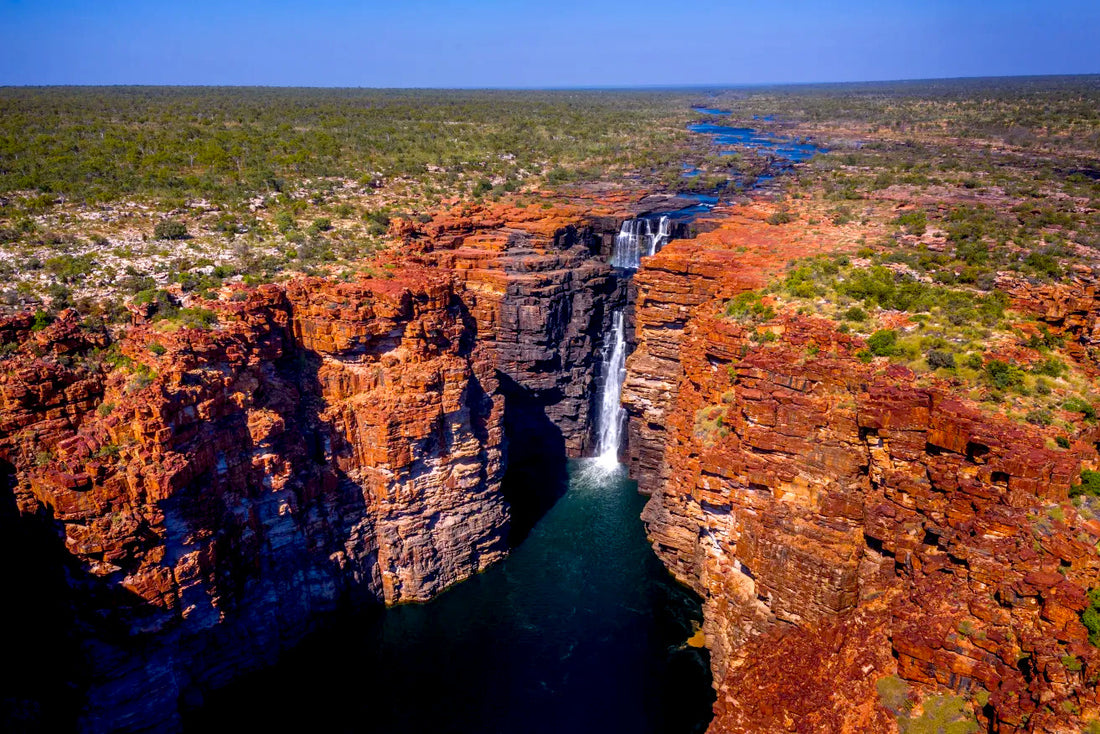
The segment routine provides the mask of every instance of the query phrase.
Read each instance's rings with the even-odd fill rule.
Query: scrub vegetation
[[[745,319],[772,310],[816,314],[835,320],[841,330],[863,337],[866,347],[858,354],[865,362],[904,363],[920,381],[945,380],[991,408],[1049,430],[1051,447],[1066,448],[1081,426],[1095,423],[1100,397],[1088,370],[1100,357],[1052,332],[1034,316],[1012,310],[1009,292],[1013,287],[1042,288],[1067,283],[1077,268],[1096,266],[1100,254],[1100,77],[1046,78],[792,87],[722,92],[707,105],[732,110],[724,124],[765,127],[777,134],[812,137],[829,149],[795,171],[775,193],[776,209],[768,224],[800,227],[822,237],[842,234],[851,243],[848,254],[810,258],[791,263],[785,274],[762,293],[729,303],[726,315]]]
[[[769,225],[810,227],[826,221],[865,243],[858,257],[800,263],[772,294],[837,318],[857,333],[898,332],[877,337],[868,354],[967,377],[996,394],[1040,393],[1068,376],[992,371],[974,361],[988,335],[1020,331],[997,286],[998,275],[1008,272],[1040,282],[1060,282],[1076,264],[1092,262],[1100,245],[1100,76],[709,90],[599,91],[476,91],[187,88],[0,88],[0,307],[52,314],[68,306],[110,322],[129,318],[123,303],[169,302],[200,309],[229,282],[258,283],[310,272],[349,278],[359,271],[386,277],[385,260],[399,243],[390,226],[396,219],[426,221],[431,212],[453,203],[507,198],[528,206],[542,206],[546,193],[593,185],[715,194],[728,201],[773,168],[768,156],[752,149],[721,150],[706,136],[687,132],[690,121],[749,127],[793,141],[812,141],[828,150],[757,190],[778,200]],[[1018,339],[1039,341],[1044,360],[1059,360],[1059,345],[1027,326]],[[738,318],[765,320],[768,306],[755,301],[730,305]],[[897,329],[880,315],[894,311],[909,313],[921,333]],[[698,104],[732,111],[727,117],[691,109]]]

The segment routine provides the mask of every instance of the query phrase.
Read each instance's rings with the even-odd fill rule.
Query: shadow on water
[[[564,438],[561,431],[546,415],[546,402],[505,374],[499,376],[502,394],[506,397],[504,423],[508,457],[506,473],[503,484],[504,495],[511,507],[512,518],[508,541],[513,548],[523,542],[536,524],[564,494],[568,486],[567,458]]]
[[[707,652],[684,645],[701,618],[699,599],[672,580],[650,549],[638,516],[644,501],[622,469],[597,472],[591,459],[567,462],[568,489],[506,560],[427,603],[351,613],[291,651],[275,666],[209,696],[205,708],[187,713],[186,730],[200,732],[258,729],[363,732],[646,734],[703,732],[710,720],[712,700]]]

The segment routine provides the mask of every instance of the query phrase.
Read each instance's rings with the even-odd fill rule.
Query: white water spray
[[[636,270],[640,265],[642,256],[652,256],[667,244],[670,238],[671,222],[670,217],[662,216],[657,222],[656,230],[654,230],[654,220],[650,218],[632,219],[624,221],[616,237],[610,265],[619,268]]]
[[[597,463],[601,468],[610,470],[617,467],[622,431],[625,420],[625,411],[621,403],[621,392],[626,373],[625,361],[626,357],[624,314],[621,309],[614,312],[611,338],[607,344],[603,366],[604,378],[597,422],[598,433],[597,448]]]

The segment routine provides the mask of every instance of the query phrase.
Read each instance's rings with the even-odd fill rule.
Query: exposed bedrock
[[[4,497],[0,518],[6,538],[33,538],[17,547],[49,571],[44,595],[24,575],[12,579],[17,591],[10,629],[34,629],[35,618],[59,620],[72,613],[70,656],[53,679],[4,693],[5,718],[41,723],[55,703],[70,709],[79,698],[79,728],[89,731],[171,730],[179,725],[178,710],[248,669],[271,661],[328,613],[344,605],[424,600],[505,556],[511,519],[528,524],[544,499],[503,492],[507,460],[548,451],[561,462],[586,450],[602,333],[628,294],[599,255],[620,221],[609,214],[607,233],[591,223],[596,214],[575,208],[504,215],[494,209],[408,231],[411,255],[384,276],[344,283],[315,278],[245,291],[214,305],[220,320],[215,330],[163,329],[164,322],[134,326],[107,352],[108,335],[83,328],[72,312],[38,333],[26,314],[0,323],[0,335],[10,348],[0,383],[0,452]]]
[[[897,732],[895,718],[880,705],[875,681],[896,674],[922,696],[950,694],[978,700],[981,723],[992,731],[1074,732],[1099,710],[1095,688],[1087,679],[1100,663],[1079,616],[1100,573],[1100,522],[1064,501],[1082,466],[1095,466],[1098,429],[1082,424],[1068,449],[1056,448],[1047,430],[991,414],[937,383],[920,386],[906,368],[857,360],[862,341],[836,331],[827,320],[787,314],[759,327],[720,315],[724,298],[760,284],[773,246],[757,251],[751,226],[739,238],[673,242],[638,272],[637,349],[629,361],[624,399],[630,411],[631,470],[652,496],[643,515],[655,550],[672,572],[704,597],[705,635],[718,694],[711,732]],[[1049,304],[1039,295],[1052,319],[1067,310],[1072,323],[1095,323],[1095,301],[1076,297],[1068,309]],[[754,339],[758,328],[774,333],[774,339]]]
[[[72,589],[83,629],[89,681],[83,729],[107,730],[170,726],[180,692],[223,683],[241,670],[274,657],[285,642],[299,637],[314,619],[347,597],[390,602],[421,599],[503,557],[507,513],[501,493],[504,397],[499,394],[491,358],[468,341],[450,280],[424,273],[416,290],[382,281],[382,288],[303,281],[285,291],[265,287],[223,315],[224,327],[214,332],[135,330],[122,345],[130,364],[148,368],[114,370],[104,385],[46,383],[18,372],[3,379],[5,428],[17,428],[9,449],[25,477],[15,491],[24,516],[49,515],[69,556]],[[157,357],[147,347],[155,341],[167,350]]]
[[[1095,268],[1077,263],[1063,280],[1057,283],[1033,283],[1029,279],[1013,274],[1001,274],[997,280],[997,288],[1009,294],[1016,308],[1032,314],[1053,333],[1069,337],[1066,342],[1067,349],[1079,362],[1090,363],[1095,367],[1100,367],[1100,275]]]

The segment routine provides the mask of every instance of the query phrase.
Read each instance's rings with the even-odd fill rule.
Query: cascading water
[[[597,463],[602,469],[612,469],[617,467],[625,410],[622,405],[620,396],[626,373],[625,361],[626,357],[624,314],[621,309],[614,312],[613,317],[612,332],[604,358],[603,369],[605,377],[601,395],[598,418]]]
[[[626,420],[620,397],[625,375],[627,305],[613,312],[602,353],[604,384],[594,407],[597,457],[568,463],[569,488],[510,557],[427,604],[400,605],[381,614],[374,607],[347,617],[325,636],[313,638],[269,671],[207,696],[204,709],[190,713],[188,731],[205,732],[239,723],[253,727],[353,730],[370,721],[377,730],[510,732],[521,731],[628,731],[638,734],[699,732],[706,729],[714,699],[706,651],[682,643],[701,619],[700,603],[669,576],[652,551],[638,517],[644,501],[617,460]],[[716,204],[717,198],[697,197],[697,203],[666,216],[625,221],[615,241],[611,261],[621,279],[630,278],[643,259],[668,244],[673,221],[683,225]],[[701,125],[691,128],[726,146],[741,144],[797,162],[817,150],[740,129]],[[300,693],[270,707],[270,691],[276,686]],[[535,477],[558,490],[559,474]],[[529,475],[523,473],[516,490],[530,493]],[[423,706],[422,691],[431,690],[436,706]],[[331,674],[319,677],[312,672],[323,666]]]
[[[610,265],[619,268],[635,270],[640,266],[642,256],[650,256],[655,254],[669,242],[671,230],[671,219],[667,216],[661,216],[654,231],[654,220],[650,218],[631,219],[624,221],[616,237]]]

